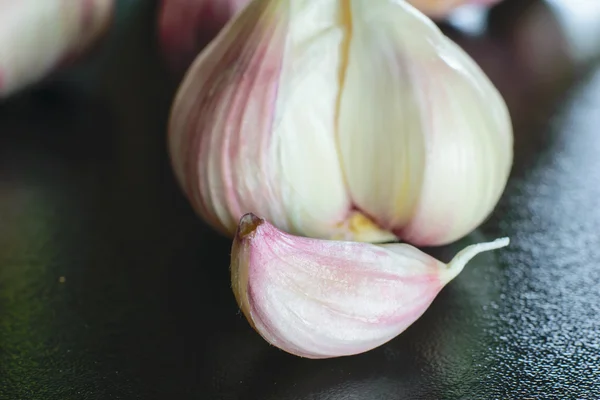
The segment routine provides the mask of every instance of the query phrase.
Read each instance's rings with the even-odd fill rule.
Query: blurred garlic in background
[[[159,8],[159,16],[158,29],[160,47],[172,71],[178,75],[182,75],[198,54],[209,42],[213,40],[226,23],[245,7],[252,0],[161,0]],[[407,1],[433,19],[443,19],[458,7],[467,4],[474,4],[493,5],[502,0],[409,0]],[[337,0],[342,4],[345,0]]]
[[[256,0],[249,4],[194,61],[176,95],[169,126],[169,146],[175,175],[198,214],[218,230],[232,238],[242,215],[252,211],[285,232],[297,235],[329,239],[380,242],[400,239],[416,245],[441,245],[455,241],[474,230],[492,212],[504,189],[512,164],[512,124],[504,100],[475,62],[458,46],[442,34],[433,22],[407,3],[387,0],[309,1]]]
[[[247,5],[250,0],[160,0],[158,29],[160,47],[171,69],[178,74],[183,74],[198,54],[218,33],[233,16]]]
[[[109,26],[114,5],[112,0],[19,0],[17,1],[0,1],[0,98],[6,97],[44,78],[63,64],[77,58],[95,42]]]

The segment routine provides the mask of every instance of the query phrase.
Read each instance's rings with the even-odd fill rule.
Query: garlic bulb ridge
[[[491,213],[504,189],[512,163],[512,128],[507,108],[500,94],[478,66],[463,50],[443,35],[430,20],[406,2],[395,0],[252,0],[196,59],[187,73],[174,101],[169,127],[169,149],[176,176],[197,213],[222,233],[233,237],[240,217],[249,212],[262,216],[280,230],[296,235],[328,239],[383,242],[398,238],[416,245],[439,245],[449,243],[471,232]]]

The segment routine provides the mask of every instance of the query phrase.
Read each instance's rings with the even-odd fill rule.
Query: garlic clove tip
[[[448,269],[440,276],[440,280],[445,284],[449,282],[461,273],[467,263],[473,259],[477,255],[481,253],[498,249],[508,246],[510,242],[509,237],[503,237],[490,242],[479,243],[468,246],[455,255],[452,260],[448,264]]]

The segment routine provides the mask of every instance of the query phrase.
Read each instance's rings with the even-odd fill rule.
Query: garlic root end
[[[247,213],[241,217],[238,228],[237,233],[237,238],[241,239],[245,238],[254,232],[264,221],[264,220],[258,217],[252,213]]]

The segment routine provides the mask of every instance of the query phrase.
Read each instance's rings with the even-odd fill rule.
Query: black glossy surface
[[[493,28],[488,38],[457,38],[485,68],[506,97],[514,117],[517,159],[509,186],[494,216],[477,232],[454,246],[431,251],[445,261],[467,242],[508,234],[513,240],[508,249],[478,258],[441,293],[427,313],[402,335],[385,346],[356,357],[317,361],[299,359],[268,346],[239,314],[228,281],[229,242],[212,234],[192,213],[173,180],[165,148],[165,126],[174,85],[163,70],[154,46],[154,5],[147,1],[122,2],[115,31],[103,52],[78,71],[68,71],[55,81],[0,105],[0,399],[20,400],[121,399],[240,399],[279,400],[330,399],[600,399],[600,69],[593,61],[595,51],[582,58],[566,53],[576,45],[566,43],[564,32],[545,7],[534,1],[521,10],[508,3],[492,15]]]

